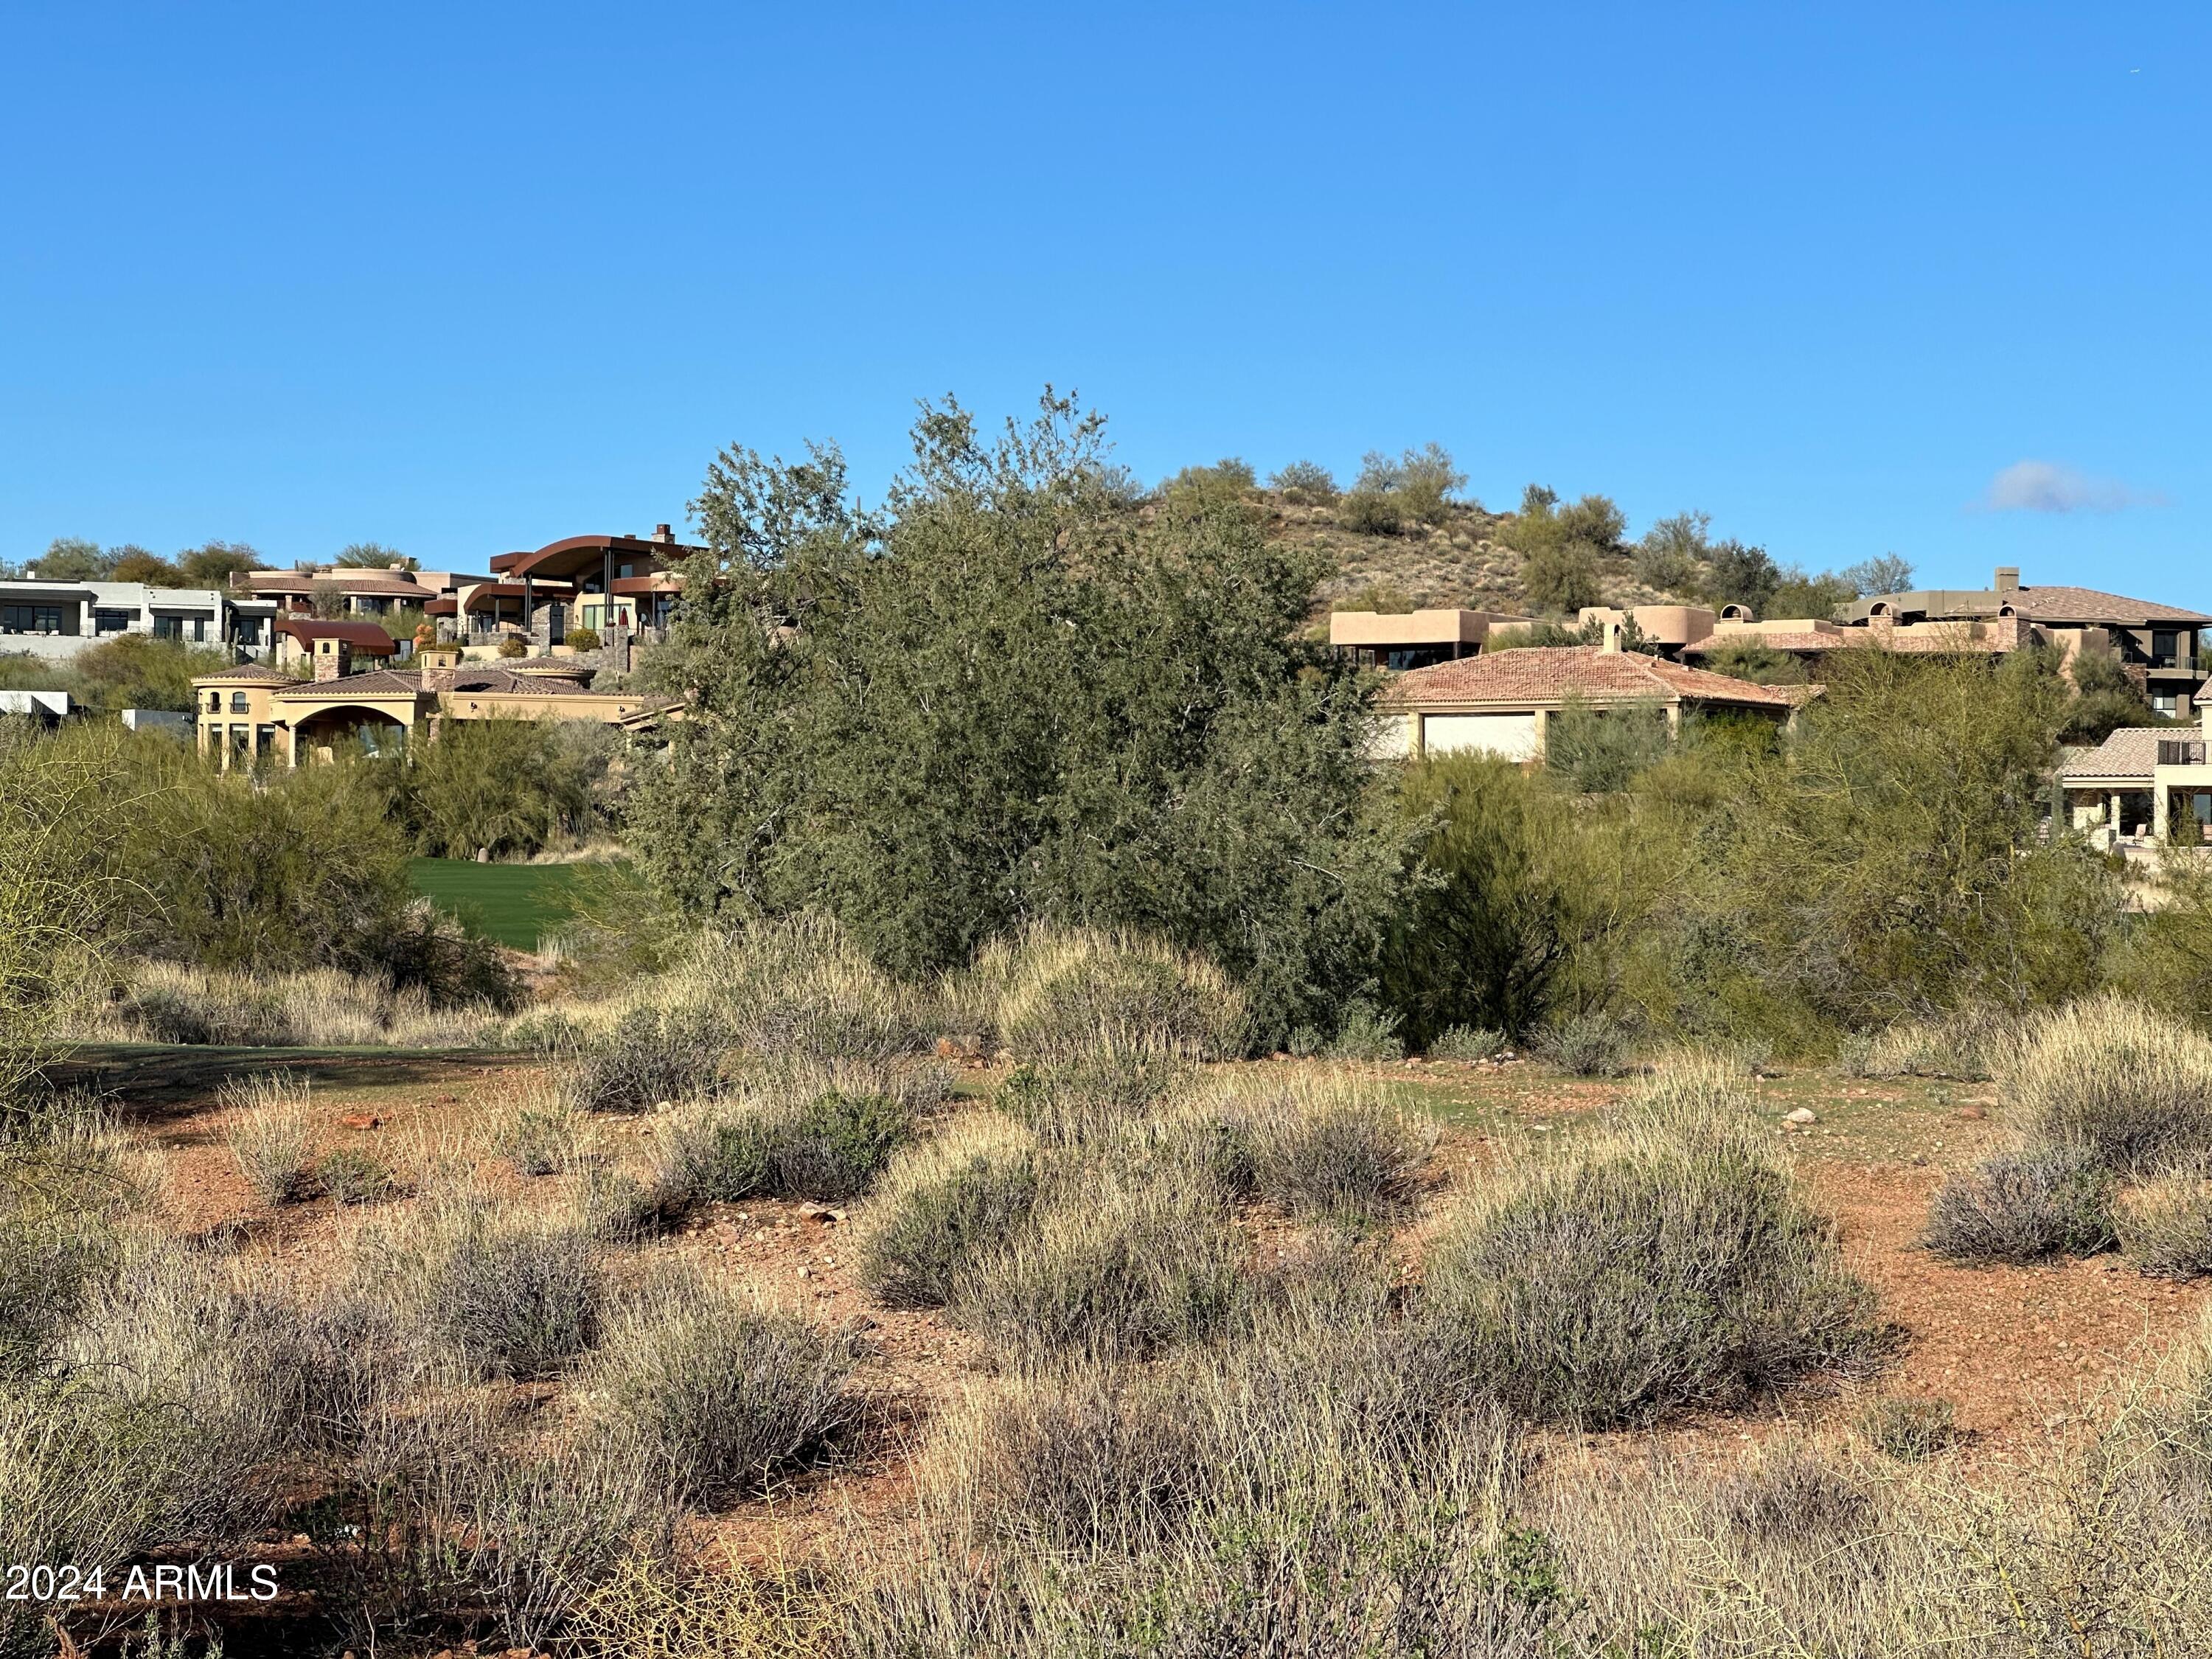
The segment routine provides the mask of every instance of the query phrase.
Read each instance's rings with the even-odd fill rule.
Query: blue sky
[[[461,567],[564,534],[679,521],[713,453],[733,441],[793,453],[807,437],[841,441],[870,497],[899,465],[915,398],[951,392],[989,415],[1024,410],[1049,380],[1109,412],[1123,460],[1146,478],[1231,453],[1266,470],[1307,456],[1349,476],[1364,450],[1444,442],[1487,503],[1510,506],[1528,481],[1620,499],[1635,529],[1681,507],[1814,568],[1895,550],[1935,582],[1982,586],[1992,564],[2209,607],[2212,9],[2196,6],[1226,7],[242,6],[0,6],[0,559],[27,557],[58,533],[157,548],[240,538],[287,562],[369,538]]]

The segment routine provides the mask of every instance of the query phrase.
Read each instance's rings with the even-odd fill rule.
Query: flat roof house
[[[1533,619],[1507,614],[1460,609],[1428,609],[1403,613],[1341,611],[1330,617],[1330,645],[1363,665],[1401,672],[1481,654],[1494,631],[1527,624]]]
[[[0,581],[0,653],[28,654],[46,660],[65,660],[87,647],[120,635],[139,634],[215,648],[266,650],[276,607],[246,594],[216,590],[158,588],[142,583],[14,579]]]
[[[1501,650],[1409,671],[1391,681],[1376,706],[1389,720],[1378,753],[1398,757],[1480,750],[1520,762],[1542,759],[1551,717],[1571,703],[1602,710],[1634,706],[1663,708],[1673,730],[1685,710],[1732,709],[1787,723],[1805,695],[1804,688],[1769,688],[1642,654],[1595,645]]]

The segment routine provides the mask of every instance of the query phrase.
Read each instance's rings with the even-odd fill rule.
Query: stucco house
[[[1385,756],[1408,757],[1480,750],[1521,762],[1542,758],[1551,718],[1571,703],[1601,710],[1639,707],[1663,708],[1670,729],[1678,729],[1684,711],[1731,709],[1786,724],[1807,694],[1806,689],[1767,687],[1644,655],[1595,645],[1498,650],[1409,671],[1392,679],[1376,705],[1389,722],[1377,750]]]
[[[137,634],[212,648],[257,652],[267,649],[277,607],[248,594],[209,589],[168,589],[136,582],[79,581],[22,578],[0,580],[0,653],[23,653],[50,661],[66,660],[88,647],[123,635]]]
[[[2172,842],[2203,845],[2212,831],[2212,764],[2208,764],[2208,739],[2212,739],[2212,703],[2201,708],[2197,726],[2117,728],[2100,744],[2063,763],[2058,774],[2069,826],[2090,834],[2100,846],[2123,848]]]
[[[259,663],[250,663],[193,679],[198,751],[222,767],[281,764],[290,769],[309,760],[332,758],[340,747],[357,743],[374,753],[435,738],[445,721],[498,718],[579,720],[635,726],[661,717],[674,706],[666,699],[589,689],[592,671],[556,658],[524,660],[509,666],[462,663],[451,648],[422,652],[421,669],[355,671],[345,639],[326,636],[314,641],[314,678],[305,681]]]

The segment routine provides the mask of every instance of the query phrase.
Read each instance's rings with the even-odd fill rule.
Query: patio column
[[[2122,795],[2115,790],[2109,796],[2109,822],[2113,837],[2117,840],[2122,833]]]
[[[2169,828],[2171,807],[2171,792],[2166,786],[2154,781],[2153,791],[2153,831],[2154,839],[2160,843],[2166,842]]]

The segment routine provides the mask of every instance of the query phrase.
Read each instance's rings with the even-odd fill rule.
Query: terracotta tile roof
[[[1383,696],[1387,703],[1422,705],[1468,702],[1545,704],[1576,696],[1601,702],[1641,699],[1725,703],[1749,707],[1790,708],[1798,700],[1784,689],[1763,686],[1642,654],[1578,647],[1508,648],[1410,671],[1396,677]]]
[[[327,680],[302,682],[276,694],[277,701],[296,697],[319,698],[334,696],[356,696],[382,698],[421,695],[421,674],[416,671],[374,670]]]
[[[2147,786],[2153,778],[2158,741],[2191,735],[2185,727],[2116,728],[2098,747],[2064,763],[2060,769],[2062,779],[2140,778]]]
[[[289,685],[295,683],[293,677],[258,663],[249,662],[210,674],[193,677],[194,685],[210,683],[264,684]]]
[[[391,633],[377,624],[362,622],[343,622],[289,617],[277,619],[275,630],[307,643],[320,638],[341,639],[365,654],[387,657],[395,653],[398,647]]]

